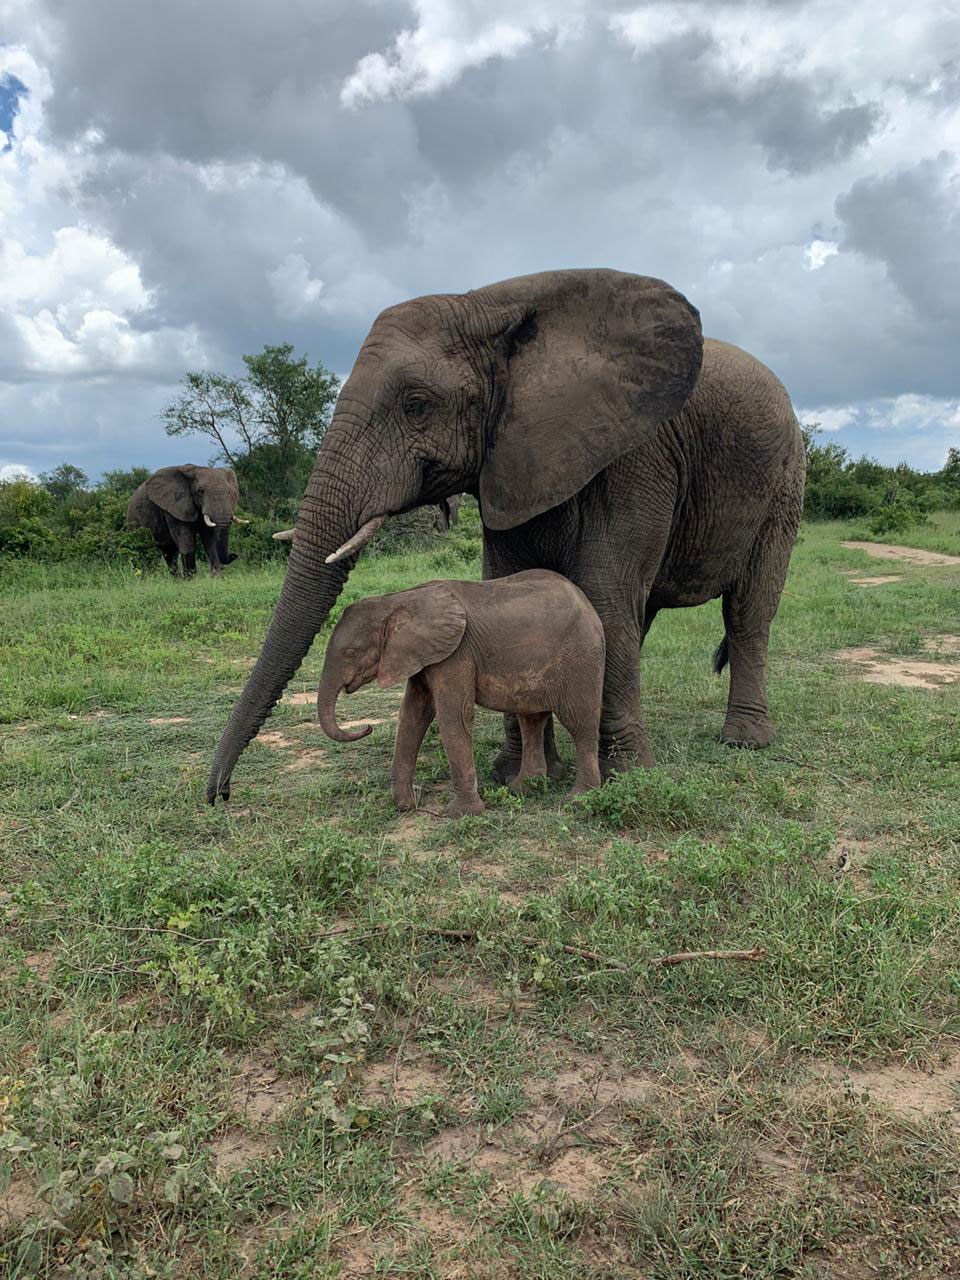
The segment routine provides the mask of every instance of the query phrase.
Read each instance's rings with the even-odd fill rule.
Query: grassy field
[[[280,571],[229,571],[222,582],[32,568],[4,578],[0,642],[0,1276],[278,1278],[395,1276],[564,1278],[945,1277],[960,1269],[960,685],[960,566],[892,565],[840,547],[853,526],[805,527],[771,643],[771,710],[781,736],[767,753],[730,752],[717,744],[727,687],[708,663],[722,630],[717,605],[659,617],[642,658],[648,725],[659,768],[624,776],[577,805],[553,782],[523,800],[489,787],[485,815],[454,822],[435,816],[448,794],[446,763],[433,730],[421,756],[422,811],[401,818],[390,807],[388,771],[399,691],[366,690],[340,703],[340,717],[383,720],[369,739],[352,746],[329,743],[311,721],[323,637],[235,774],[231,806],[211,809],[201,799],[211,751],[257,651],[279,588]],[[440,576],[477,576],[478,566],[444,550],[362,561],[342,601]],[[952,515],[917,538],[896,537],[960,554],[960,518]],[[759,959],[650,963],[668,952],[757,948]],[[479,715],[477,761],[485,772],[496,747],[498,721]],[[896,576],[896,581],[862,587],[857,576]]]

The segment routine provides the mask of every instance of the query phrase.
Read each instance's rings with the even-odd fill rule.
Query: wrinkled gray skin
[[[127,526],[132,529],[142,527],[150,530],[172,573],[177,576],[178,557],[182,557],[183,577],[191,577],[196,571],[196,541],[199,536],[210,564],[211,572],[218,573],[236,558],[228,549],[229,528],[239,504],[239,489],[234,470],[221,467],[202,467],[186,464],[158,470],[134,492],[128,505]]]
[[[729,659],[732,678],[722,740],[735,745],[763,747],[772,740],[765,688],[768,629],[776,611],[801,511],[804,463],[800,433],[785,388],[765,366],[734,346],[702,339],[697,310],[663,281],[592,268],[521,277],[467,293],[419,298],[388,309],[376,319],[340,396],[301,505],[284,586],[259,658],[220,740],[208,783],[208,800],[228,796],[232,769],[305,656],[356,558],[356,551],[329,565],[326,558],[374,517],[406,510],[463,491],[479,497],[484,526],[484,578],[540,567],[560,572],[577,584],[592,602],[604,626],[607,653],[599,749],[603,771],[653,762],[641,713],[638,661],[642,640],[658,611],[722,597],[725,635],[716,657],[717,670]],[[507,716],[505,745],[495,764],[495,778],[505,781],[519,770],[522,743],[515,718]],[[549,727],[546,746],[551,774],[561,771]]]
[[[552,711],[571,735],[577,752],[576,795],[600,784],[597,750],[604,669],[604,635],[600,620],[584,594],[564,577],[548,571],[534,570],[486,581],[436,581],[402,592],[365,599],[347,607],[330,637],[318,692],[317,715],[324,732],[335,741],[352,742],[369,734],[371,725],[349,732],[338,725],[335,712],[339,692],[352,693],[376,678],[381,688],[407,680],[398,725],[392,772],[393,797],[401,811],[414,808],[413,778],[417,756],[426,732],[435,717],[450,767],[455,796],[446,813],[452,817],[483,813],[473,756],[472,729],[475,705],[517,715],[523,742],[521,766],[509,787],[518,794],[527,779],[546,774],[544,731]]]

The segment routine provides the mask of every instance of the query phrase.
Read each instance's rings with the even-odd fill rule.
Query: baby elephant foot
[[[525,788],[525,784],[534,778],[548,776],[544,773],[530,774],[518,774],[507,784],[508,791],[515,795],[523,795]]]
[[[447,806],[446,815],[450,818],[458,818],[469,815],[478,815],[484,812],[485,808],[484,802],[479,796],[462,798],[458,796]]]
[[[740,716],[727,716],[721,736],[721,742],[728,746],[747,749],[763,749],[771,745],[775,737],[774,727],[766,716],[750,719]]]

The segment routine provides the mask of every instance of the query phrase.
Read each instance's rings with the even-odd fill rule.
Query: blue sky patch
[[[19,108],[20,99],[28,93],[27,87],[15,76],[8,73],[0,76],[0,129],[9,137],[13,127],[13,123]],[[3,150],[10,150],[11,144],[8,140]]]

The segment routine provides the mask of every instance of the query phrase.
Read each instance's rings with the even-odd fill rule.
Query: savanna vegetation
[[[957,636],[957,563],[883,565],[841,542],[864,535],[861,523],[815,522],[804,526],[771,642],[771,709],[781,735],[766,753],[733,752],[718,745],[727,681],[711,674],[709,656],[722,630],[719,604],[658,617],[642,656],[647,719],[658,768],[626,775],[574,805],[555,782],[522,799],[487,787],[485,815],[452,823],[437,816],[448,789],[445,757],[432,730],[418,768],[421,810],[400,818],[389,803],[388,773],[399,690],[367,689],[344,701],[340,715],[379,721],[372,737],[351,747],[323,739],[311,716],[326,630],[237,771],[228,807],[202,803],[209,756],[259,646],[280,586],[282,565],[238,562],[219,581],[132,574],[120,555],[106,566],[9,555],[0,573],[0,1275],[141,1278],[527,1277],[542,1280],[945,1277],[960,1270],[960,640]],[[476,512],[427,550],[362,555],[328,627],[348,600],[438,577],[480,574]],[[960,512],[900,537],[943,550],[960,549]],[[476,738],[481,775],[497,748],[498,718],[481,713]],[[671,952],[744,950],[753,957],[655,964]]]

